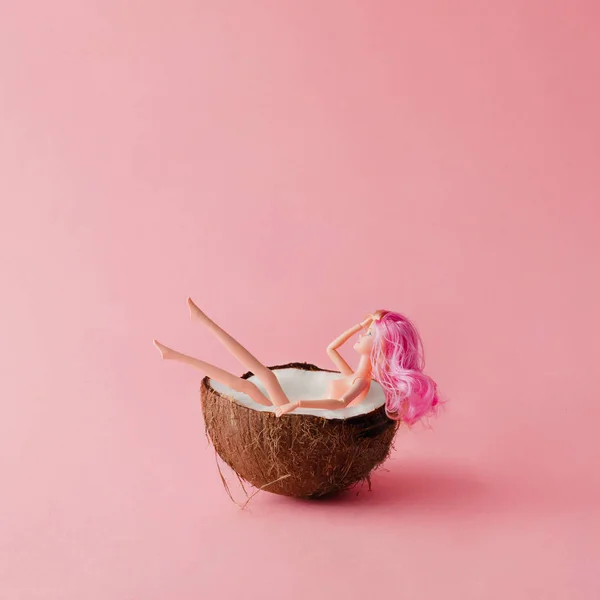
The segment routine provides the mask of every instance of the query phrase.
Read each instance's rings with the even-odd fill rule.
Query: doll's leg
[[[272,402],[275,406],[279,406],[290,403],[275,374],[257,359],[236,340],[201,311],[189,297],[188,299],[188,305],[192,319],[198,320],[210,329],[225,346],[242,364],[247,369],[256,375],[259,380],[263,383]]]
[[[260,390],[255,384],[208,363],[173,350],[154,340],[154,344],[160,352],[163,359],[168,360],[174,360],[190,365],[199,369],[211,378],[227,386],[236,391],[247,394],[253,401],[266,406],[272,406],[271,402]]]

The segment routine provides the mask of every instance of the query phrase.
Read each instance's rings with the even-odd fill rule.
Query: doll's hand
[[[363,328],[365,328],[369,326],[373,320],[373,316],[372,314],[368,314],[366,318],[360,323]]]
[[[298,403],[296,402],[290,402],[290,403],[280,406],[275,409],[275,413],[277,417],[279,417],[290,412],[291,412],[297,408],[298,408]]]
[[[373,321],[377,321],[381,319],[382,317],[382,311],[379,310],[372,314],[368,314],[366,319],[360,324],[364,326],[364,327],[368,327]]]

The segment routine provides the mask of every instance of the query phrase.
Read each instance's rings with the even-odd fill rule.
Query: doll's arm
[[[369,326],[372,320],[371,315],[362,322],[354,326],[342,334],[328,345],[327,350],[327,354],[338,368],[343,375],[350,375],[354,372],[347,362],[344,359],[337,351],[336,349],[346,342],[349,338],[362,329]]]
[[[367,379],[362,377],[357,377],[346,393],[339,399],[311,400],[304,400],[298,401],[298,408],[316,408],[333,409],[333,410],[345,408],[366,389],[369,387],[369,383]],[[326,406],[321,404],[327,404]]]
[[[302,400],[293,402],[276,408],[276,414],[278,417],[299,408],[310,408],[336,410],[345,408],[369,386],[369,381],[362,377],[357,377],[347,392],[339,399],[307,400]]]

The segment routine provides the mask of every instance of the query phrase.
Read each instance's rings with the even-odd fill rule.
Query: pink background
[[[599,16],[598,4],[591,1],[237,2],[64,1],[0,3],[0,152],[1,244],[0,597],[9,600],[60,599],[343,598],[586,599],[599,598],[600,520],[598,318],[600,106]],[[184,300],[188,294],[268,364],[304,359],[328,367],[325,344],[367,312],[380,307],[403,311],[416,321],[425,340],[429,371],[452,401],[432,430],[401,431],[393,457],[373,480],[374,489],[324,503],[298,502],[261,492],[244,512],[229,502],[205,438],[197,389],[202,374],[160,361],[152,337],[239,373],[244,371],[206,332],[189,324]],[[244,496],[228,474],[236,499]]]

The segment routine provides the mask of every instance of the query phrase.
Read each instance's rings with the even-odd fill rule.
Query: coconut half
[[[399,424],[388,418],[385,412],[385,396],[380,385],[374,380],[367,396],[359,405],[338,410],[300,409],[277,418],[273,408],[257,404],[246,395],[235,391],[205,376],[201,385],[201,400],[207,435],[221,459],[233,469],[239,477],[258,488],[278,494],[303,498],[314,498],[342,491],[363,480],[368,480],[372,470],[382,464],[390,454],[393,439]],[[343,377],[339,372],[329,371],[307,363],[293,363],[285,365],[269,367],[276,375],[290,400],[326,398],[328,380]],[[251,380],[264,392],[264,385],[249,371],[241,377]]]

